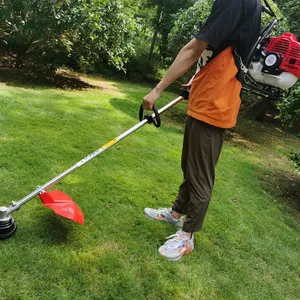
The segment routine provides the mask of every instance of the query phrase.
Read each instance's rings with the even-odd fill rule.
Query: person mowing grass
[[[260,34],[262,5],[259,0],[215,0],[210,15],[200,30],[192,40],[183,47],[164,77],[150,93],[143,98],[143,108],[151,110],[163,91],[173,82],[182,75],[198,60],[196,73],[192,80],[184,136],[181,163],[183,174],[183,180],[173,207],[160,209],[145,208],[144,214],[151,219],[174,224],[180,229],[166,241],[159,249],[159,253],[171,260],[177,260],[194,249],[194,233],[201,230],[211,197],[215,178],[215,167],[219,158],[224,140],[225,130],[235,126],[240,104],[240,94],[242,85],[237,78],[238,69],[235,59],[236,55],[244,61],[252,49]]]

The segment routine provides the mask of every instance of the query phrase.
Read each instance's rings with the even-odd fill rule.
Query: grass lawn
[[[178,262],[169,262],[158,254],[157,249],[175,230],[171,225],[152,222],[143,216],[143,207],[168,207],[175,198],[181,179],[180,160],[186,102],[179,104],[162,116],[162,127],[157,129],[152,125],[147,125],[58,183],[56,187],[70,195],[85,213],[85,224],[81,226],[58,216],[43,206],[36,197],[12,215],[18,224],[17,233],[10,239],[0,242],[0,299],[183,299],[300,299],[300,239],[299,194],[300,176],[285,155],[290,151],[300,149],[300,139],[283,132],[275,126],[241,121],[235,130],[229,132],[218,166],[214,194],[202,232],[195,235],[196,247],[192,254],[184,257]],[[150,90],[150,86],[85,77],[86,82],[98,88],[75,90],[25,85],[10,82],[0,83],[0,136],[1,144],[0,167],[0,205],[8,206],[11,201],[17,201],[94,151],[138,122],[138,111],[142,97]],[[167,91],[157,105],[161,107],[178,96]]]

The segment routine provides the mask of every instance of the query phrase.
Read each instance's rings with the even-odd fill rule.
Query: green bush
[[[290,128],[292,128],[298,125],[300,121],[300,82],[293,90],[290,95],[291,96],[287,97],[284,101],[278,103],[278,107],[280,111],[280,113],[279,117],[285,127]]]
[[[300,152],[292,151],[287,155],[289,159],[295,163],[295,167],[298,168],[300,167]]]
[[[113,66],[119,70],[123,69],[129,56],[133,53],[131,39],[135,32],[135,8],[134,3],[128,0],[71,0],[67,1],[53,0],[45,0],[41,1],[33,0],[2,0],[0,4],[0,48],[2,53],[13,58],[17,68],[27,67],[39,71],[53,72],[59,67],[65,65],[68,61],[72,61],[73,65],[85,71],[93,70],[95,63],[104,62]]]
[[[150,60],[148,59],[147,54],[143,54],[145,55],[134,56],[130,58],[127,64],[126,69],[126,77],[131,79],[138,80],[136,79],[142,80],[151,78],[155,78],[158,72],[159,66],[159,60],[154,54]]]

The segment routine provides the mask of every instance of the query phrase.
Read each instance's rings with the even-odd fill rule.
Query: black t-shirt
[[[198,67],[201,68],[229,46],[234,46],[235,49],[241,57],[245,64],[246,59],[260,35],[261,25],[261,5],[260,0],[215,0],[210,15],[195,37],[200,39],[206,41],[209,45],[201,59],[199,61]]]

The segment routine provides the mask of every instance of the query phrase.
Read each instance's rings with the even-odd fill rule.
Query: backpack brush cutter
[[[296,82],[300,76],[300,44],[292,33],[285,33],[279,37],[270,37],[271,32],[278,22],[276,16],[268,3],[264,0],[267,7],[263,7],[263,11],[276,19],[271,24],[264,29],[249,55],[245,63],[237,56],[239,71],[237,77],[243,84],[243,90],[249,92],[274,100],[281,100],[289,94],[291,88]],[[16,224],[11,214],[17,210],[23,205],[38,195],[43,204],[47,207],[51,209],[57,214],[80,224],[84,223],[84,216],[78,205],[66,194],[58,190],[48,191],[48,189],[57,183],[57,182],[105,151],[148,123],[154,123],[155,127],[160,127],[160,114],[172,107],[184,99],[188,99],[188,91],[183,91],[183,94],[159,110],[154,107],[152,115],[145,116],[142,105],[139,114],[140,122],[125,132],[90,154],[62,173],[57,176],[17,202],[13,202],[9,207],[0,206],[0,239],[5,239],[11,237],[16,231]]]

